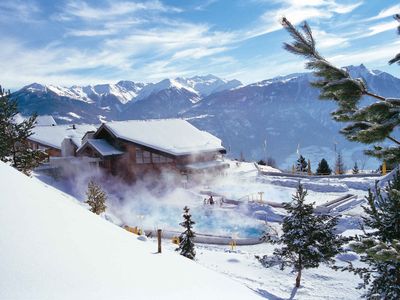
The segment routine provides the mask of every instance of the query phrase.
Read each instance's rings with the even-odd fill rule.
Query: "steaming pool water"
[[[251,217],[239,208],[233,209],[225,209],[215,206],[200,206],[191,207],[190,212],[192,215],[192,219],[195,223],[192,229],[199,234],[207,234],[240,238],[256,238],[261,237],[268,228],[264,222]],[[160,228],[165,230],[182,231],[182,227],[178,224],[183,221],[182,212],[182,208],[171,205],[151,205],[147,206],[142,204],[140,208],[135,208],[133,214],[123,216],[121,219],[130,226],[138,226],[147,229],[153,229]]]

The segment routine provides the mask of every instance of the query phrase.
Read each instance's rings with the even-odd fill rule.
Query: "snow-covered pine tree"
[[[179,224],[186,229],[185,230],[180,236],[179,239],[180,241],[179,246],[176,250],[176,251],[180,251],[180,254],[188,258],[193,260],[195,258],[196,252],[195,253],[193,238],[195,237],[195,233],[192,230],[192,228],[195,223],[195,222],[191,220],[191,214],[189,213],[189,209],[186,205],[183,209],[184,213],[183,214],[184,221]]]
[[[361,255],[361,261],[365,263],[367,267],[358,268],[351,265],[343,269],[359,274],[363,281],[359,288],[368,288],[365,296],[369,299],[400,299],[400,174],[398,170],[394,175],[393,180],[389,182],[382,193],[381,189],[376,185],[374,194],[370,189],[367,198],[368,206],[363,208],[367,216],[363,218],[365,225],[374,230],[365,234],[350,244],[350,247]]]
[[[86,193],[87,197],[86,203],[91,207],[90,211],[99,215],[100,214],[104,212],[105,212],[106,208],[107,208],[105,204],[107,197],[106,193],[102,190],[100,186],[93,181],[90,181],[88,185],[88,189]]]
[[[385,140],[394,143],[394,146],[387,147],[376,145],[371,149],[365,151],[366,154],[374,156],[389,163],[396,162],[400,162],[400,141],[393,136],[393,133],[400,124],[397,117],[400,109],[400,99],[388,98],[375,94],[368,89],[365,82],[362,78],[353,78],[346,69],[337,67],[332,64],[323,57],[316,49],[316,43],[309,25],[305,21],[300,27],[298,31],[286,18],[282,18],[281,22],[283,26],[293,38],[293,43],[284,43],[284,48],[291,53],[304,57],[307,61],[306,68],[312,70],[316,78],[312,85],[320,89],[320,98],[334,100],[337,104],[337,110],[332,113],[333,120],[342,122],[346,122],[346,126],[340,131],[347,139],[367,144],[381,143]],[[376,101],[372,104],[360,106],[360,100],[366,96]],[[400,52],[393,59],[389,61],[390,64],[400,62]],[[400,15],[398,14],[393,17],[400,22]],[[397,32],[400,34],[400,25]]]
[[[316,172],[317,175],[330,175],[332,171],[329,166],[326,160],[323,158],[319,163]]]
[[[356,161],[353,167],[352,172],[354,174],[359,174],[359,170],[358,166],[357,161]]]
[[[32,131],[35,125],[36,119],[36,114],[20,123],[17,123],[14,119],[18,113],[17,102],[10,98],[10,93],[3,90],[0,85],[0,160],[7,162],[11,162],[12,166],[25,174],[29,175],[32,169],[33,169],[46,159],[46,155],[42,151],[30,149],[26,139],[34,133]]]
[[[333,257],[341,251],[341,247],[343,243],[343,239],[334,233],[334,228],[337,223],[337,218],[324,215],[315,215],[313,204],[306,204],[305,199],[307,192],[299,182],[296,193],[292,198],[292,202],[283,204],[288,216],[284,217],[282,226],[283,234],[275,243],[284,245],[280,248],[275,249],[273,257],[264,256],[263,258],[258,258],[264,266],[268,267],[278,263],[282,269],[288,266],[292,266],[297,273],[296,282],[296,287],[300,286],[302,272],[304,269],[317,268],[321,263],[325,263],[329,265],[333,264]]]
[[[344,174],[345,173],[345,169],[342,156],[340,152],[337,155],[335,165],[335,173],[338,175]]]
[[[308,165],[305,158],[301,155],[300,156],[297,161],[296,164],[296,171],[299,172],[307,172]]]

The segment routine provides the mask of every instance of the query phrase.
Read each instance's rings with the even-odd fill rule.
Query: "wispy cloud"
[[[374,46],[356,51],[352,51],[337,55],[331,56],[329,60],[338,65],[342,66],[349,65],[353,64],[353,65],[357,64],[366,63],[373,63],[377,62],[381,64],[386,62],[394,56],[395,56],[398,51],[398,48],[400,44],[400,41],[396,41],[382,47],[381,45]]]
[[[398,4],[393,6],[392,6],[382,10],[375,16],[367,19],[368,20],[377,20],[382,19],[388,17],[390,17],[396,14],[400,13],[400,4]]]
[[[139,12],[149,11],[168,12],[181,12],[182,10],[178,8],[164,5],[159,1],[132,2],[128,1],[110,1],[107,6],[93,6],[83,1],[70,0],[67,4],[62,14],[60,14],[61,20],[70,20],[74,18],[79,18],[85,20],[105,20],[123,16]]]
[[[384,32],[391,30],[393,30],[400,24],[396,21],[394,20],[392,21],[386,22],[373,25],[368,28],[369,33],[368,31],[365,35],[358,36],[361,37],[367,37],[371,36]]]
[[[199,5],[195,7],[195,10],[204,10],[210,6],[211,5],[217,2],[219,0],[208,0],[204,1]]]
[[[255,37],[276,31],[283,28],[282,27],[279,21],[284,16],[290,20],[292,24],[296,25],[306,20],[311,21],[309,20],[317,21],[322,19],[326,20],[332,18],[336,14],[345,14],[349,13],[361,5],[362,5],[362,2],[358,2],[349,4],[340,4],[333,0],[308,0],[302,1],[290,0],[276,1],[282,5],[278,8],[273,10],[268,10],[262,15],[259,26],[263,29],[254,29],[248,33],[250,37]]]
[[[37,22],[37,14],[41,12],[39,5],[35,1],[7,0],[2,0],[0,3],[0,22],[19,21],[19,22],[28,23]]]
[[[241,81],[249,83],[278,75],[305,70],[297,57],[292,57],[281,49],[280,44],[287,36],[279,22],[283,15],[296,25],[305,20],[310,21],[319,49],[333,57],[340,65],[349,63],[386,61],[396,52],[398,45],[390,41],[380,47],[392,50],[379,51],[379,47],[364,49],[355,52],[354,40],[366,35],[372,37],[393,28],[394,20],[377,24],[376,20],[365,21],[366,17],[352,14],[363,2],[355,0],[349,3],[341,0],[253,0],[250,5],[256,5],[260,9],[254,14],[254,7],[249,11],[255,15],[252,20],[240,25],[229,23],[229,17],[220,23],[213,17],[209,18],[208,7],[217,1],[205,1],[198,7],[186,3],[183,8],[168,5],[160,0],[141,1],[121,0],[86,1],[66,0],[63,4],[56,4],[52,10],[44,7],[52,18],[43,18],[43,26],[37,26],[40,38],[29,39],[26,34],[19,36],[18,32],[7,35],[7,31],[0,30],[0,44],[8,47],[0,47],[0,57],[3,63],[0,82],[8,87],[16,87],[33,81],[65,85],[98,83],[129,79],[137,81],[152,81],[170,77],[210,73],[230,78],[238,77]],[[0,0],[0,7],[31,19],[45,14],[35,2]],[[236,7],[226,0],[225,4],[235,13],[240,15],[247,5]],[[357,20],[361,22],[356,26],[337,24],[336,20]],[[381,17],[392,12],[392,7],[378,13]],[[50,28],[50,34],[39,32],[43,28]],[[212,8],[221,9],[223,0]],[[43,0],[30,0],[38,3]],[[220,11],[221,16],[226,12]],[[203,18],[199,21],[200,14]]]

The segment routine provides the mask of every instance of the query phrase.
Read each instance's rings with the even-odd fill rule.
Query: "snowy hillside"
[[[165,251],[161,254],[155,254],[156,249],[153,243],[138,240],[135,236],[89,212],[71,197],[34,179],[25,176],[0,161],[0,187],[2,194],[0,201],[0,225],[1,229],[0,242],[0,299],[225,299],[229,297],[233,299],[261,299],[257,294],[243,285],[215,272],[205,268],[171,251]]]

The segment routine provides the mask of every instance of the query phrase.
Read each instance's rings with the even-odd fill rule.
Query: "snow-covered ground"
[[[185,286],[201,299],[251,299],[257,295],[267,299],[355,299],[361,297],[362,291],[356,289],[360,279],[349,273],[336,271],[324,266],[304,272],[301,287],[294,290],[295,275],[288,269],[281,271],[278,267],[264,268],[255,257],[273,253],[274,246],[265,243],[249,246],[239,246],[232,252],[229,245],[215,245],[197,244],[196,263],[188,262],[172,251],[177,247],[166,238],[163,243],[166,254],[155,255],[156,240],[138,241],[135,235],[128,233],[82,209],[82,203],[39,181],[44,181],[83,200],[87,181],[93,174],[82,174],[71,181],[55,180],[37,173],[37,179],[29,179],[0,164],[0,178],[9,178],[15,185],[0,183],[8,198],[13,198],[13,202],[0,199],[0,225],[7,234],[0,237],[0,268],[13,275],[0,281],[0,298],[10,295],[18,299],[27,294],[20,289],[16,292],[16,282],[27,285],[26,293],[37,293],[38,298],[52,298],[53,286],[69,296],[78,294],[122,300],[127,293],[143,299],[153,299],[185,298],[189,292],[179,287]],[[195,232],[229,235],[248,235],[261,221],[263,215],[270,226],[279,232],[279,219],[285,212],[278,204],[290,201],[299,179],[280,176],[260,176],[253,163],[239,163],[231,161],[229,168],[223,176],[206,180],[200,185],[185,185],[181,187],[166,187],[164,192],[150,190],[155,188],[144,184],[131,187],[103,181],[109,197],[107,218],[117,224],[154,228],[179,229],[182,206],[189,205],[196,223]],[[357,231],[367,188],[373,185],[376,178],[356,178],[336,179],[302,178],[301,182],[309,187],[308,201],[320,206],[350,193],[354,198],[339,205],[340,218],[338,231],[344,235],[354,235]],[[205,192],[213,192],[240,205],[227,204],[210,206],[204,205]],[[358,256],[352,253],[337,257],[337,264],[343,264],[342,260],[354,260],[357,264]],[[55,282],[54,274],[65,277],[65,282]],[[279,207],[271,207],[264,202],[275,203]],[[33,275],[39,272],[45,274],[37,278]],[[41,280],[50,280],[45,287]],[[204,268],[213,270],[209,276]],[[218,278],[214,271],[225,275]],[[78,281],[85,282],[85,286],[80,286]],[[27,186],[22,191],[17,186]],[[231,282],[228,277],[236,281],[236,285]],[[101,288],[95,290],[99,281]],[[73,277],[77,269],[79,274]]]
[[[27,177],[1,162],[0,163],[0,188],[1,192],[0,205],[0,299],[121,299],[224,299],[228,294],[238,299],[261,299],[260,295],[240,283],[189,260],[167,249],[161,254],[156,254],[156,245],[139,240],[133,235],[83,208],[75,199],[35,179]]]

